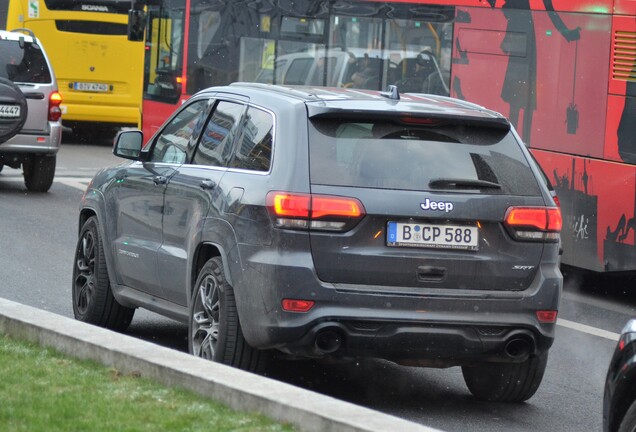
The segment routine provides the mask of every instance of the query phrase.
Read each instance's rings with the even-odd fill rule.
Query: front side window
[[[229,167],[266,172],[269,171],[271,161],[274,125],[273,116],[269,113],[256,108],[250,107],[247,112],[243,125],[240,139],[235,155]]]
[[[224,101],[220,101],[216,107],[212,116],[206,125],[198,147],[193,158],[193,164],[222,167],[227,167],[232,155],[232,148],[237,129],[241,119],[245,107],[241,104]]]
[[[193,148],[202,128],[207,114],[208,100],[199,100],[187,106],[166,125],[157,138],[151,154],[150,161],[155,162],[178,164],[182,164],[186,162],[188,148]]]

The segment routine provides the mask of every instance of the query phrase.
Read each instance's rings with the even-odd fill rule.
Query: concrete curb
[[[52,313],[0,298],[0,333],[53,348],[65,354],[82,359],[90,359],[119,370],[124,373],[138,373],[165,385],[181,387],[223,403],[235,410],[257,412],[281,422],[290,423],[302,431],[385,432],[389,431],[436,432],[434,429],[283,383],[199,358],[128,336],[83,323]]]

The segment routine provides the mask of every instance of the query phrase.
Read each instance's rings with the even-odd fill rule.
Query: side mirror
[[[138,130],[128,130],[124,131],[120,131],[115,138],[113,151],[114,155],[127,159],[136,160],[141,160],[141,153],[143,142],[143,133]]]
[[[182,88],[177,76],[177,72],[169,69],[156,69],[155,86],[160,100],[175,103],[180,99]]]
[[[143,10],[135,9],[131,9],[128,13],[128,19],[127,34],[128,40],[133,41],[144,41],[145,19],[145,14]]]

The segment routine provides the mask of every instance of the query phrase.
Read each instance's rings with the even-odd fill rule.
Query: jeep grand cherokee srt
[[[561,214],[528,151],[505,117],[481,107],[447,97],[413,94],[400,95],[394,87],[387,92],[239,84],[202,90],[183,105],[145,145],[140,131],[126,131],[117,136],[114,153],[131,162],[97,172],[82,200],[72,288],[75,318],[112,329],[125,330],[138,306],[189,324],[189,347],[192,354],[249,370],[259,370],[273,351],[304,357],[381,357],[401,364],[438,367],[461,366],[469,390],[480,399],[520,402],[532,397],[541,382],[553,338],[563,279],[558,267]]]

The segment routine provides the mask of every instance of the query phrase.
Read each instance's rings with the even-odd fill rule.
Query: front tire
[[[202,268],[196,281],[190,307],[189,334],[188,338],[189,352],[194,355],[252,372],[262,372],[266,365],[267,352],[252,348],[244,338],[240,323],[233,290],[225,278],[221,257],[213,257]]]
[[[547,365],[548,353],[546,352],[537,356],[531,356],[526,361],[518,363],[497,363],[493,362],[481,364],[476,366],[463,366],[462,370],[465,382],[470,391],[476,398],[487,401],[506,402],[524,402],[533,396],[539,387]]]
[[[111,291],[104,251],[97,218],[93,215],[83,224],[76,249],[73,273],[73,281],[72,290],[74,315],[77,320],[117,331],[125,331],[132,321],[135,309],[125,307],[118,303]]]
[[[23,164],[23,172],[25,184],[28,190],[32,192],[47,192],[50,188],[53,182],[56,164],[56,156],[48,156],[36,155],[28,158]]]

